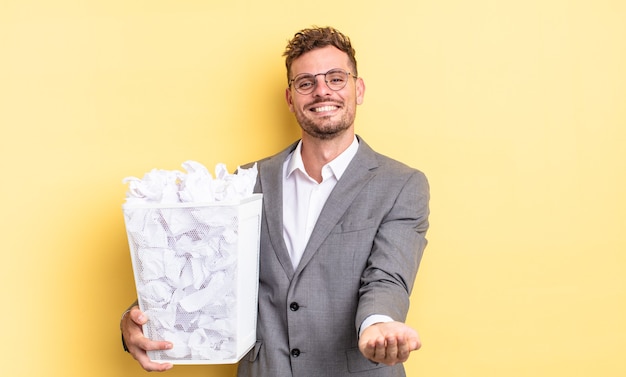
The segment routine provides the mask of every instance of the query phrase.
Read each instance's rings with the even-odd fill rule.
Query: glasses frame
[[[351,72],[340,68],[333,68],[326,72],[322,73],[313,74],[307,73],[302,73],[297,75],[288,82],[288,87],[291,87],[295,80],[302,76],[312,76],[313,80],[313,84],[310,89],[303,92],[293,85],[294,90],[300,94],[305,95],[311,94],[316,88],[318,83],[317,76],[324,76],[324,81],[329,89],[333,91],[338,91],[343,89],[346,87],[348,80],[346,80],[344,85],[340,88],[334,89],[330,87],[326,75],[332,72],[336,72],[338,71],[346,74],[348,78],[352,77],[355,79],[359,78]]]

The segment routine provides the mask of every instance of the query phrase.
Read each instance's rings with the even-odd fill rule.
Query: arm
[[[169,349],[173,346],[170,342],[162,341],[153,341],[143,336],[142,327],[148,320],[144,313],[140,311],[139,307],[135,305],[123,314],[121,319],[120,326],[122,333],[122,340],[126,351],[130,353],[137,362],[147,371],[165,371],[171,369],[174,365],[167,363],[160,363],[152,362],[148,356],[146,351],[153,350],[162,350]]]
[[[409,177],[395,196],[393,204],[381,223],[374,240],[367,266],[362,276],[357,324],[363,320],[359,342],[359,348],[364,356],[373,361],[391,365],[407,360],[410,352],[421,348],[421,342],[416,331],[400,321],[404,321],[409,307],[409,298],[426,242],[425,234],[428,228],[428,210],[429,192],[428,183],[423,173],[417,172]],[[369,318],[374,315],[388,317],[394,321],[379,321],[370,326]]]

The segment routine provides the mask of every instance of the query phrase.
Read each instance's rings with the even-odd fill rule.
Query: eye
[[[336,86],[341,86],[347,79],[347,75],[345,72],[341,71],[331,71],[326,74],[326,76],[328,83],[333,85]]]
[[[303,76],[296,77],[294,80],[294,87],[299,90],[306,90],[312,88],[315,84],[315,80],[314,76],[310,75],[301,75]]]
[[[309,79],[302,79],[295,82],[296,88],[305,90],[313,86],[314,84],[313,80]]]

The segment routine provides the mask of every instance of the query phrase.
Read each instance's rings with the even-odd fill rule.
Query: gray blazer
[[[375,152],[360,138],[358,152],[330,195],[320,215],[297,269],[293,269],[283,237],[282,200],[282,166],[289,153],[295,149],[296,143],[276,155],[258,162],[259,172],[256,191],[264,193],[261,232],[259,298],[256,346],[239,362],[238,377],[335,377],[350,376],[369,377],[406,376],[401,364],[392,367],[374,363],[363,357],[358,348],[358,329],[364,319],[373,314],[383,314],[399,321],[405,321],[409,305],[409,297],[427,240],[429,189],[427,180],[423,173]]]

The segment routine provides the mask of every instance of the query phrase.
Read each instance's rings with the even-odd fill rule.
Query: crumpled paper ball
[[[215,178],[203,164],[188,159],[182,165],[186,172],[175,170],[152,169],[141,178],[131,176],[123,179],[123,183],[130,185],[126,197],[126,203],[159,203],[163,204],[180,203],[207,203],[221,201],[239,200],[252,194],[258,173],[256,164],[247,169],[238,168],[236,174],[229,174],[225,164],[219,162],[215,167]]]

